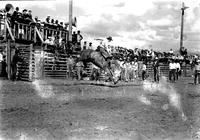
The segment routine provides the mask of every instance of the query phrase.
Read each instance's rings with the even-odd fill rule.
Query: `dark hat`
[[[110,36],[106,38],[108,39],[106,40],[112,41],[112,37]]]
[[[27,11],[27,9],[24,9],[23,12]]]

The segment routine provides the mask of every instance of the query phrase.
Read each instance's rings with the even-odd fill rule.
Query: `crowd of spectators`
[[[71,45],[67,44],[68,36],[68,23],[65,23],[56,19],[56,20],[50,17],[52,16],[47,16],[45,20],[45,21],[40,20],[37,16],[33,17],[32,12],[30,9],[26,9],[20,10],[17,6],[14,10],[13,14],[6,13],[11,29],[11,30],[16,38],[28,40],[32,41],[35,39],[34,30],[35,25],[40,33],[40,35],[36,35],[36,40],[44,41],[44,43],[48,45],[55,46],[55,49],[62,49],[63,52],[67,52],[67,48],[69,52],[77,51],[81,51],[81,42],[83,38],[83,37],[79,31],[75,32],[74,30],[72,37],[72,40]],[[73,26],[76,27],[76,23],[74,23]]]
[[[179,77],[183,72],[183,67],[187,65],[186,64],[190,65],[192,70],[196,69],[197,72],[198,69],[200,74],[200,66],[198,67],[200,61],[200,57],[196,54],[196,55],[192,54],[188,54],[187,49],[184,47],[181,48],[179,52],[174,52],[173,48],[172,50],[171,48],[168,52],[161,52],[155,51],[152,49],[142,49],[138,48],[132,49],[128,49],[124,47],[108,45],[107,46],[103,45],[102,45],[102,41],[99,45],[104,47],[113,57],[113,58],[118,60],[121,66],[122,70],[121,76],[121,80],[128,82],[129,81],[133,81],[137,79],[139,79],[139,75],[140,75],[142,80],[144,80],[148,77],[149,73],[147,71],[147,66],[151,66],[153,70],[153,78],[155,82],[159,82],[160,72],[161,72],[160,68],[160,64],[165,64],[168,68],[168,73],[169,81],[174,82],[179,79]],[[93,47],[91,42],[89,42],[90,46],[86,40],[83,45],[83,49],[93,49],[96,47]],[[197,75],[195,77],[198,75],[196,71],[193,75]]]

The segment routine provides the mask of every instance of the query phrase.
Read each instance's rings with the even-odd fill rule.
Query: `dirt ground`
[[[49,79],[45,80],[37,80],[33,82],[26,82],[20,81],[14,82],[1,79],[0,82],[0,105],[1,109],[0,120],[1,121],[0,126],[0,140],[85,140],[193,140],[193,138],[198,136],[198,132],[200,128],[200,86],[191,84],[193,83],[191,76],[190,78],[181,78],[178,82],[169,84],[177,93],[181,95],[181,105],[186,116],[187,116],[187,120],[183,121],[176,108],[171,105],[167,95],[158,90],[150,91],[144,89],[144,83],[141,81],[126,83],[121,82],[116,85],[112,85],[111,83],[84,81],[73,81]]]

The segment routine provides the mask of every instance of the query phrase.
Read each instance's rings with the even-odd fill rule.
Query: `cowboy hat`
[[[112,41],[112,37],[110,36],[106,38],[108,39],[106,40]]]

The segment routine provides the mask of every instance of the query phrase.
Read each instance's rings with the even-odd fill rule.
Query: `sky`
[[[174,50],[178,50],[180,45],[180,35],[181,13],[181,7],[183,1],[189,8],[185,11],[184,28],[184,47],[189,50],[187,51],[200,52],[200,1],[198,0],[73,0],[73,17],[77,17],[77,28],[74,28],[74,30],[80,30],[85,40],[93,42],[95,38],[100,38],[104,39],[109,36],[112,36],[114,45],[120,46],[132,49],[137,48],[151,48],[155,50],[162,51],[167,51],[171,48]],[[60,21],[68,22],[68,0],[58,0],[40,1],[36,0],[32,1],[26,1],[1,1],[3,7],[7,3],[12,3],[15,7],[18,6],[22,11],[24,8],[32,10],[34,16],[38,16],[40,19],[44,20],[48,14],[51,17]]]

